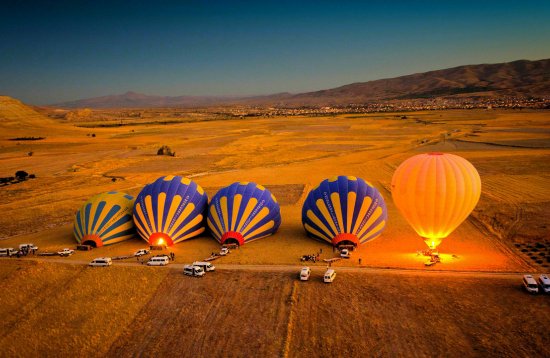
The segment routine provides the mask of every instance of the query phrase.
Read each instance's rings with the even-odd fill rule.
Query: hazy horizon
[[[48,104],[133,91],[150,95],[173,96],[249,96],[287,92],[296,93],[337,87],[342,85],[472,64],[509,62],[522,59],[535,60],[549,58],[550,18],[550,2],[538,1],[523,4],[511,1],[463,2],[442,3],[426,1],[416,4],[404,2],[383,3],[279,2],[187,2],[159,1],[147,4],[126,4],[122,2],[103,2],[85,3],[60,1],[54,3],[9,1],[0,15],[0,92],[32,104]]]

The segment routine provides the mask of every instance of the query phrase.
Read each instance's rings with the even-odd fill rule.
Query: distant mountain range
[[[545,96],[550,96],[550,58],[536,61],[521,60],[507,63],[491,64],[469,65],[385,79],[354,83],[331,89],[296,94],[284,93],[262,96],[237,97],[205,96],[162,96],[146,95],[132,92],[60,103],[51,106],[70,108],[133,108],[158,107],[203,107],[223,105],[256,105],[281,107],[324,106],[371,103],[379,101],[410,100],[425,98],[448,97],[456,97]]]

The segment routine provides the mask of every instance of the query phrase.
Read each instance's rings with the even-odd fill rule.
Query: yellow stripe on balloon
[[[190,185],[191,183],[191,179],[184,177],[182,177],[181,182],[182,184],[186,185]]]
[[[338,228],[339,226],[341,232],[344,232],[345,230],[343,223],[343,219],[342,210],[340,202],[340,197],[339,193],[335,192],[334,192],[330,194],[331,200],[338,222]]]
[[[201,214],[199,214],[188,223],[181,229],[175,234],[173,235],[173,239],[177,240],[177,238],[181,235],[182,235],[187,231],[191,229],[201,222],[203,219],[203,215]]]
[[[244,218],[248,218],[256,205],[258,202],[259,201],[255,198],[251,198],[248,202],[244,212],[242,216],[243,219],[241,220],[237,229],[238,233],[239,232],[244,228],[242,227],[246,221],[246,219]]]
[[[197,184],[197,190],[201,196],[204,195],[204,190],[201,186]]]
[[[136,206],[136,212],[141,221],[145,226],[146,227],[142,227],[136,220],[136,223],[142,230],[145,233],[149,236],[151,236],[153,232],[151,230],[147,224],[147,221],[144,216],[143,208],[141,207],[141,203],[138,202]]]
[[[357,219],[354,224],[351,233],[353,233],[357,235],[357,231],[362,220],[365,216],[372,202],[372,198],[368,197],[365,197],[362,203],[361,207],[357,216]]]
[[[179,195],[175,195],[172,199],[165,223],[164,224],[164,228],[163,226],[162,232],[166,232],[171,229],[170,228],[170,223],[173,221],[178,209],[180,204],[182,201],[182,197]]]
[[[96,210],[98,205],[93,205],[92,203],[91,207],[90,214],[88,218],[88,228],[87,232],[89,233],[93,233],[92,228],[93,219],[95,215]]]
[[[109,209],[106,205],[101,212],[99,217],[96,223],[92,229],[92,231],[88,231],[88,233],[94,234],[98,232],[99,231],[99,227],[107,215],[109,211]],[[83,223],[83,227],[84,229],[84,225]],[[90,217],[93,218],[93,216]],[[107,226],[109,225],[104,225]]]
[[[219,216],[216,209],[215,210],[215,205],[211,205],[210,210],[211,215],[214,219],[214,220],[217,225],[217,227],[220,232],[220,234],[223,230],[220,220]]]
[[[217,239],[221,239],[222,234],[219,231],[218,227],[211,221],[210,217],[207,218],[207,223],[212,232]]]
[[[243,235],[243,236],[245,240],[250,237],[254,237],[254,236],[259,234],[265,231],[274,227],[274,222],[275,221],[271,220],[257,229],[252,232]]]
[[[229,222],[228,213],[227,198],[228,197],[224,196],[220,198],[220,207],[222,212],[221,214],[223,221],[224,225],[223,230],[228,231],[229,231],[228,220]]]
[[[263,207],[257,214],[249,223],[245,229],[243,226],[243,230],[247,229],[243,234],[243,236],[246,236],[249,231],[253,229],[255,225],[256,225],[262,220],[270,213],[269,208],[265,207]]]
[[[332,239],[326,236],[325,234],[318,231],[306,223],[304,226],[306,230],[307,231],[319,237],[324,239],[329,242],[332,242]]]
[[[145,239],[145,240],[149,240],[147,239],[151,236],[150,232],[149,234],[147,229],[146,231],[145,228],[139,223],[137,222],[135,223],[138,230],[137,230],[141,237]]]
[[[352,191],[350,191],[349,193],[348,191],[347,208],[347,214],[346,229],[345,233],[352,233],[351,228],[352,230],[351,224],[353,220],[353,217],[356,200],[356,193]]]
[[[380,223],[375,227],[367,232],[364,236],[364,237],[368,238],[370,236],[383,228],[385,228],[384,227],[386,223],[384,219],[381,223]]]
[[[308,210],[306,215],[309,219],[325,232],[327,236],[332,236],[331,232],[330,231],[318,217],[314,214],[312,210]]]
[[[383,211],[381,207],[377,207],[372,214],[368,219],[364,226],[363,226],[361,230],[357,235],[357,237],[361,238],[371,225],[382,215]]]
[[[164,227],[166,226],[166,222],[163,221],[164,210],[166,198],[166,194],[165,192],[161,192],[158,196],[157,211],[157,219],[158,227],[160,232],[164,232]]]
[[[187,239],[198,235],[204,232],[205,230],[205,228],[204,227],[200,227],[200,228],[174,241],[174,243],[177,243]]]
[[[330,215],[325,203],[323,199],[317,199],[316,204],[318,208],[321,212],[326,221],[327,221],[333,230],[334,234],[338,234],[341,232],[339,232],[334,224],[332,216]]]
[[[240,194],[236,194],[233,199],[232,213],[232,217],[231,226],[228,230],[235,230],[236,226],[236,221],[238,216],[238,212],[239,212],[242,199],[242,195]]]
[[[152,232],[157,232],[155,220],[153,211],[152,202],[152,197],[149,195],[148,194],[145,198],[145,203],[148,217],[150,218],[150,221]]]
[[[174,177],[173,175],[169,175],[167,176],[166,176],[162,179],[165,181],[171,181]]]
[[[195,208],[195,204],[193,203],[188,203],[184,209],[180,214],[180,215],[170,230],[168,234],[171,238],[172,237],[174,232],[175,232],[185,219],[187,219],[191,213]]]

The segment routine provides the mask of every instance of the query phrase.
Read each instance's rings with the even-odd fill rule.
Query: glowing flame
[[[165,243],[164,239],[162,238],[161,238],[157,241],[157,245],[164,245]]]

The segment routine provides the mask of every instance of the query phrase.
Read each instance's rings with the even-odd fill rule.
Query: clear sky
[[[329,88],[347,84],[469,64],[506,62],[521,59],[537,60],[550,57],[550,0],[510,1],[297,1],[126,1],[57,1],[3,0],[0,9],[0,94],[12,96],[33,104],[44,104],[125,92],[129,90],[147,94],[168,95],[246,95],[288,92],[294,93]]]

